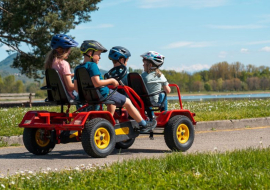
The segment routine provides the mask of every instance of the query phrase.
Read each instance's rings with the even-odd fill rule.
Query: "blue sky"
[[[209,68],[214,64],[222,61],[226,61],[230,63],[238,61],[245,65],[252,64],[258,66],[264,65],[270,66],[270,0],[112,0],[104,0],[98,4],[99,10],[91,14],[92,21],[78,26],[68,34],[74,36],[76,41],[81,44],[84,40],[97,40],[108,49],[114,46],[123,46],[130,50],[132,56],[127,64],[133,68],[142,68],[142,60],[140,56],[143,53],[150,50],[157,51],[165,56],[165,62],[161,69],[170,69],[178,71],[184,70],[189,72],[193,72]],[[108,53],[104,53],[98,67],[107,70],[111,68],[112,64],[108,58]],[[3,46],[0,49],[0,61],[9,55],[3,50],[7,47]]]

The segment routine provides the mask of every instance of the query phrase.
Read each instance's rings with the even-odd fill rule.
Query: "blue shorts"
[[[125,105],[126,100],[126,96],[123,95],[116,91],[110,98],[107,99],[115,102],[114,106],[115,104],[116,106],[117,107],[123,107],[124,103]],[[110,92],[108,93],[112,93],[114,91],[110,89]]]

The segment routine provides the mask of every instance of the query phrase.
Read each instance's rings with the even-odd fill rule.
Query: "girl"
[[[57,70],[66,89],[68,93],[72,99],[76,99],[72,92],[74,91],[74,85],[72,82],[72,77],[75,75],[71,73],[71,72],[69,63],[64,59],[67,59],[70,53],[71,49],[71,47],[75,47],[79,44],[74,40],[68,36],[63,34],[56,34],[58,35],[54,35],[51,41],[51,47],[52,49],[48,54],[45,61],[45,69],[47,69],[52,68]]]
[[[159,69],[163,64],[164,63],[164,59],[165,57],[157,52],[153,51],[149,51],[141,55],[142,58],[143,56],[143,61],[144,71],[141,75],[145,83],[148,90],[149,94],[159,91],[160,91],[162,87],[163,89],[167,94],[171,92],[171,89],[167,80],[164,75],[163,75]],[[156,102],[158,103],[162,103],[163,99],[164,99],[166,94],[162,93],[158,95],[156,95],[151,97],[151,100]],[[164,106],[163,110],[167,112],[167,97],[164,102]],[[153,116],[153,111],[152,114]]]

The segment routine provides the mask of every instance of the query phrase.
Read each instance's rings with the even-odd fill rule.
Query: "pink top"
[[[64,60],[54,59],[53,61],[52,68],[57,70],[65,87],[65,88],[69,94],[72,99],[75,99],[74,94],[73,96],[72,91],[68,91],[67,85],[65,83],[64,76],[67,75],[71,75],[70,66],[68,62]]]

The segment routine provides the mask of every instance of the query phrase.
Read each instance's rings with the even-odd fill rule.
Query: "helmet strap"
[[[118,59],[117,61],[122,65],[124,65],[125,61],[126,63],[126,58],[122,57]],[[124,59],[124,63],[121,63],[120,60],[122,58]]]

